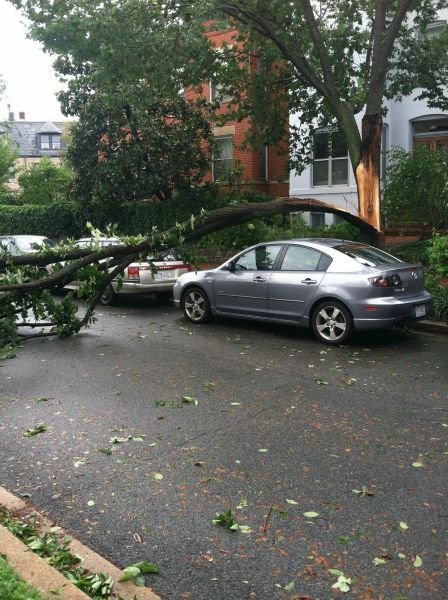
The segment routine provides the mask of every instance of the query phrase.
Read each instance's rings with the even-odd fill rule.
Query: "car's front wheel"
[[[110,283],[104,291],[100,299],[100,304],[107,306],[110,306],[114,304],[116,300],[116,293],[115,293],[111,284]]]
[[[327,344],[336,345],[343,343],[350,337],[353,331],[353,322],[352,317],[348,309],[341,303],[335,300],[327,300],[320,303],[315,309],[312,315],[311,322],[312,328],[315,335],[319,340]]]
[[[207,296],[203,290],[198,287],[192,287],[186,291],[182,298],[182,309],[186,317],[192,322],[197,324],[206,322],[211,317],[210,303]]]

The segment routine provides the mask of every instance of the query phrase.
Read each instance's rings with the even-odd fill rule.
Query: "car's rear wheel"
[[[107,306],[110,306],[114,304],[116,300],[116,293],[115,293],[111,284],[110,283],[104,291],[100,299],[100,304]]]
[[[315,335],[319,340],[327,344],[336,345],[343,343],[352,335],[353,329],[353,322],[352,317],[348,309],[340,302],[330,299],[320,303],[315,309],[312,316],[311,321],[312,328]]]
[[[185,293],[182,298],[182,309],[186,317],[192,322],[197,324],[206,322],[211,317],[210,303],[207,296],[203,290],[198,287],[190,287]]]

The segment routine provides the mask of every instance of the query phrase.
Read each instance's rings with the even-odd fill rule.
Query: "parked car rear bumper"
[[[391,327],[400,322],[421,320],[428,317],[431,309],[432,299],[431,295],[426,291],[418,296],[403,299],[393,298],[382,298],[375,301],[364,304],[357,312],[354,316],[354,324],[357,330],[384,327]]]
[[[123,282],[120,288],[117,282],[113,282],[112,285],[115,292],[121,294],[147,294],[161,292],[172,292],[175,280],[167,280],[169,281],[153,282],[149,284],[145,284],[134,282]]]

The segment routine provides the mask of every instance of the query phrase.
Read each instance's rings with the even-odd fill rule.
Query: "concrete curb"
[[[17,572],[22,579],[40,591],[45,597],[54,597],[55,590],[61,591],[59,596],[65,600],[88,600],[89,596],[82,592],[60,573],[52,567],[43,559],[29,550],[23,542],[8,531],[4,526],[0,526],[0,554],[5,555],[9,563]],[[72,539],[70,545],[71,551],[83,558],[82,566],[93,572],[102,572],[111,576],[115,580],[114,597],[119,597],[123,600],[162,600],[151,589],[138,587],[131,581],[117,583],[122,571],[76,539]],[[0,486],[0,506],[19,517],[28,514],[36,516],[42,530],[47,531],[54,523],[29,505]],[[61,535],[71,535],[67,532],[61,531]]]
[[[410,323],[410,327],[417,330],[426,331],[437,333],[448,334],[448,323],[440,321],[434,321],[426,319]]]

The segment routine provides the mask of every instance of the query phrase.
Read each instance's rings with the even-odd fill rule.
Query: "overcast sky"
[[[6,84],[6,89],[0,100],[0,122],[8,118],[8,103],[11,107],[11,111],[15,113],[15,118],[19,119],[19,112],[24,112],[26,120],[35,121],[56,121],[65,119],[61,114],[59,104],[55,97],[56,91],[60,90],[62,86],[54,74],[51,65],[53,61],[51,57],[43,52],[41,45],[26,38],[26,28],[22,23],[24,19],[16,9],[6,0],[0,0],[0,77]]]

